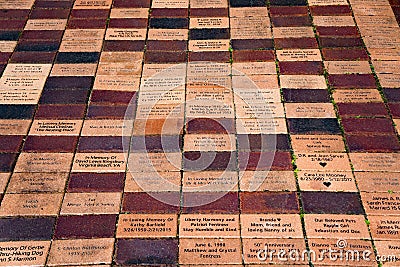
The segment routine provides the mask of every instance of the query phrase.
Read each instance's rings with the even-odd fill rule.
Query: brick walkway
[[[398,135],[400,131],[400,0],[151,0],[0,0],[0,266],[126,266],[130,265],[183,266],[247,266],[273,263],[282,266],[376,266],[400,266],[393,255],[400,261],[400,145]]]

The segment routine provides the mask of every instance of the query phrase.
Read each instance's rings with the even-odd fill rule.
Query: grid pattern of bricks
[[[377,256],[400,255],[400,148],[399,137],[400,127],[400,2],[396,0],[226,0],[0,0],[0,266],[131,266],[135,265],[206,266],[247,266],[273,263],[282,266],[377,266],[386,259]],[[334,259],[320,249],[343,251],[371,252],[371,256],[357,260]],[[303,251],[317,253],[318,257],[302,258]],[[384,266],[398,266],[387,261]]]

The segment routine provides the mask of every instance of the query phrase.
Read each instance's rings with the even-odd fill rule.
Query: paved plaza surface
[[[400,0],[55,0],[0,0],[0,266],[218,266],[222,267],[255,266],[400,266]]]

